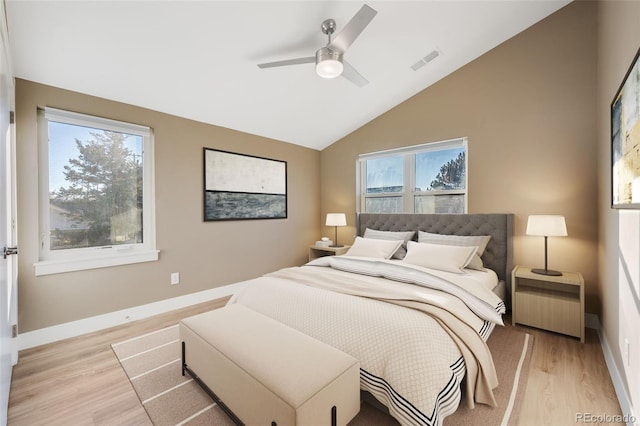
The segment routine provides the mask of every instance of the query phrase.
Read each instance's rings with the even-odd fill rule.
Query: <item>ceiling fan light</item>
[[[343,65],[340,61],[328,59],[321,62],[316,65],[316,71],[319,76],[325,78],[335,78],[341,75],[343,69]]]
[[[335,78],[341,75],[343,71],[342,52],[332,50],[326,47],[323,47],[316,52],[316,71],[319,76],[325,78]]]

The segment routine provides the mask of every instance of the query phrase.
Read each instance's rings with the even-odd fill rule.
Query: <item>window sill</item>
[[[106,256],[97,257],[79,258],[66,260],[55,260],[41,261],[34,264],[36,276],[46,275],[69,272],[116,266],[130,264],[157,261],[159,256],[159,250],[146,250],[136,252],[122,253]]]

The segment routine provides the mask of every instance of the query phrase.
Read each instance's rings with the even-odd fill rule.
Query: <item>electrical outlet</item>
[[[179,272],[174,272],[176,273],[171,273],[171,285],[174,285],[179,284],[180,281]]]
[[[630,353],[630,342],[628,338],[625,338],[624,341],[624,361],[627,367],[630,367],[630,360],[631,362]]]

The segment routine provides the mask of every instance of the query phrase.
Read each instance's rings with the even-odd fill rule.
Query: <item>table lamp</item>
[[[567,236],[566,224],[564,216],[558,215],[529,215],[526,231],[526,235],[537,236],[544,236],[544,246],[545,250],[544,259],[544,269],[537,268],[531,270],[533,273],[552,276],[561,276],[563,272],[548,269],[548,261],[547,240],[549,236]]]
[[[326,221],[325,226],[335,226],[335,233],[334,244],[328,247],[343,247],[343,245],[339,245],[337,239],[337,226],[346,226],[347,224],[346,219],[346,215],[343,213],[328,213],[326,217]]]

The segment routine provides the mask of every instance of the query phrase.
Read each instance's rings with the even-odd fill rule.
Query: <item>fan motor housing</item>
[[[343,61],[343,52],[329,48],[330,47],[323,47],[316,52],[316,64],[326,60],[333,60],[341,62]]]

